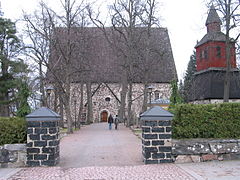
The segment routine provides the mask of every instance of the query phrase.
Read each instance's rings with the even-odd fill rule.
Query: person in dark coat
[[[113,118],[111,114],[110,114],[108,118],[109,130],[113,129],[112,128]]]
[[[118,115],[117,114],[114,120],[115,128],[115,129],[116,131],[118,126],[119,120]]]

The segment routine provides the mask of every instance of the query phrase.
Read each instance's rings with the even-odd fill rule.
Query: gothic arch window
[[[160,98],[160,92],[161,91],[158,90],[154,91],[155,99],[155,100]]]

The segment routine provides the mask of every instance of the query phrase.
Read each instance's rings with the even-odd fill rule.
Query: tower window
[[[220,58],[221,56],[221,47],[217,46],[216,49],[216,57]]]
[[[200,59],[203,59],[204,57],[204,51],[201,51],[200,55]]]
[[[208,52],[206,48],[204,51],[204,59],[208,59]]]
[[[200,54],[200,59],[208,59],[208,53],[207,49],[205,49],[201,51]]]

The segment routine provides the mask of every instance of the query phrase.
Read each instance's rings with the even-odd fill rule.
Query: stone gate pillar
[[[154,106],[139,116],[142,123],[142,151],[144,158],[144,163],[147,164],[151,164],[168,163],[173,162],[172,155],[172,134],[171,121],[174,115],[170,113],[159,106]]]
[[[37,110],[26,116],[27,124],[27,160],[26,164],[29,166],[55,166],[59,161],[59,127],[60,115],[59,115],[48,108],[44,107],[41,107],[41,108]]]

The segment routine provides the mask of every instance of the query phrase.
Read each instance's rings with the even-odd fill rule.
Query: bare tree
[[[156,17],[156,10],[157,4],[155,0],[149,0],[145,1],[133,0],[125,1],[127,0],[120,0],[115,2],[109,7],[111,20],[112,30],[111,34],[105,27],[103,22],[99,20],[98,15],[94,19],[92,14],[92,10],[89,10],[89,14],[91,18],[95,25],[99,27],[104,33],[106,38],[110,44],[117,56],[120,61],[118,63],[121,68],[122,72],[121,77],[121,83],[122,89],[120,95],[121,95],[119,115],[120,119],[124,119],[127,114],[127,126],[133,124],[132,119],[132,104],[135,99],[132,98],[133,94],[132,93],[133,83],[136,78],[140,79],[144,81],[144,103],[143,111],[146,110],[147,98],[147,92],[146,88],[148,84],[149,80],[148,75],[149,71],[152,67],[153,62],[150,61],[153,50],[150,41],[151,35],[151,27],[158,27],[159,18]],[[139,71],[138,69],[144,70],[144,73]],[[126,108],[126,98],[127,100],[127,109]]]
[[[122,61],[117,63],[121,66],[122,73],[121,76],[121,93],[119,116],[121,120],[125,118],[126,99],[128,90],[128,80],[130,76],[131,67],[130,63],[133,58],[134,42],[133,43],[134,35],[134,27],[136,27],[138,13],[140,13],[139,9],[140,5],[139,1],[133,0],[127,1],[123,0],[119,0],[114,2],[110,7],[111,24],[114,28],[111,28],[112,32],[107,31],[105,27],[103,22],[99,20],[98,15],[94,18],[93,15],[93,10],[89,9],[89,15],[95,25],[100,28],[103,32],[107,40],[110,43],[117,57]],[[128,107],[128,121],[127,125],[129,125],[129,120],[131,116],[130,110],[131,108],[131,102]],[[131,101],[131,92],[128,96],[129,103]],[[132,85],[129,86],[132,87]]]
[[[45,18],[37,18],[44,25],[46,21],[48,25],[47,29],[50,29],[51,31],[47,33],[40,28],[35,24],[39,22],[32,22],[29,18],[25,18],[30,25],[33,30],[39,34],[44,39],[49,43],[50,43],[49,52],[51,52],[49,58],[52,58],[52,61],[46,63],[48,70],[50,82],[54,84],[58,90],[58,94],[60,105],[60,110],[62,114],[63,112],[61,109],[63,103],[63,105],[67,119],[68,133],[73,133],[73,123],[72,119],[71,112],[72,111],[70,102],[71,92],[71,83],[73,82],[73,78],[77,71],[81,71],[83,69],[78,67],[74,67],[75,63],[76,56],[80,56],[82,54],[77,54],[74,52],[78,52],[78,48],[80,43],[75,37],[79,35],[77,27],[85,26],[85,18],[83,12],[86,7],[84,0],[82,0],[78,5],[76,0],[61,0],[60,3],[65,14],[63,15],[59,14],[41,1],[40,5]],[[38,39],[33,38],[34,42],[39,42]],[[37,51],[38,49],[34,47],[34,51]],[[57,61],[53,61],[54,58]]]
[[[29,14],[23,13],[23,19],[26,23],[25,34],[27,39],[31,40],[25,45],[26,51],[25,55],[31,58],[37,65],[38,74],[34,81],[39,79],[39,88],[41,96],[40,100],[41,102],[40,106],[50,106],[50,99],[46,95],[44,86],[46,86],[46,68],[48,71],[52,71],[49,64],[50,48],[50,44],[55,26],[55,13],[50,11],[46,5],[40,1],[38,10],[33,13],[35,14]],[[54,89],[54,104],[53,102],[54,111],[58,111],[62,118],[64,114],[63,107],[63,99],[61,95],[63,91],[62,83],[58,78],[54,78],[57,80],[51,82]],[[60,123],[60,126],[63,127],[64,125],[63,118]],[[56,73],[54,77],[57,77]]]
[[[65,79],[63,83],[64,85],[64,92],[63,101],[68,121],[68,132],[72,133],[72,121],[70,104],[71,88],[71,81],[72,83],[74,73],[76,73],[75,70],[73,71],[74,59],[75,59],[74,54],[78,49],[77,49],[79,44],[78,40],[73,37],[79,35],[75,30],[74,28],[78,26],[84,26],[84,24],[79,24],[82,22],[83,18],[82,14],[81,14],[84,10],[86,6],[83,0],[80,4],[81,5],[76,5],[76,1],[64,0],[66,1],[62,4],[66,14],[65,15],[64,17],[59,17],[59,18],[64,26],[64,30],[65,40],[59,39],[61,35],[62,34],[58,34],[55,38],[54,46],[55,50],[60,50],[60,54],[61,54],[60,58],[63,63],[63,68],[60,69],[63,70],[64,68],[64,73]]]
[[[33,80],[39,80],[39,88],[41,96],[40,98],[41,104],[41,106],[45,106],[47,105],[45,92],[44,87],[45,71],[43,70],[45,69],[48,62],[49,56],[49,47],[50,43],[49,39],[51,39],[51,33],[52,29],[51,27],[51,23],[49,22],[48,15],[44,9],[44,5],[42,3],[38,6],[40,10],[36,11],[35,11],[33,15],[31,15],[24,13],[23,15],[23,19],[26,23],[24,34],[25,34],[26,38],[30,40],[30,42],[26,44],[25,45],[25,55],[31,58],[37,65],[38,74],[36,78]]]
[[[224,102],[228,102],[229,101],[230,83],[231,59],[231,47],[232,47],[231,43],[232,41],[230,37],[230,32],[239,25],[240,21],[240,13],[239,15],[240,7],[240,1],[238,0],[211,0],[209,4],[211,4],[215,6],[218,11],[222,13],[224,25],[226,33],[226,43],[225,41],[226,47],[226,62],[227,66],[226,69],[226,73],[224,83]],[[240,35],[239,31],[234,41],[235,42],[237,41]]]
[[[147,88],[149,84],[149,77],[150,69],[157,63],[155,62],[150,62],[152,52],[155,50],[151,49],[151,42],[150,42],[152,34],[151,35],[151,31],[152,27],[156,26],[157,28],[160,24],[159,23],[159,17],[157,17],[157,10],[158,2],[157,4],[156,0],[147,0],[145,4],[143,4],[143,12],[142,16],[140,16],[142,22],[142,26],[147,28],[146,33],[146,41],[143,41],[147,43],[144,46],[144,54],[142,54],[141,63],[142,61],[143,67],[143,73],[142,75],[144,87],[143,96],[143,101],[142,112],[146,111],[147,109]],[[140,51],[139,54],[141,54]]]
[[[137,0],[131,0],[127,1],[123,0],[119,0],[114,2],[112,6],[110,6],[110,12],[112,25],[116,33],[121,37],[120,41],[122,41],[123,47],[118,47],[118,49],[121,49],[122,56],[123,58],[121,64],[123,72],[122,81],[121,100],[120,109],[120,113],[119,115],[120,119],[123,119],[125,115],[126,97],[128,91],[128,96],[127,119],[127,126],[131,125],[132,115],[132,86],[134,74],[133,64],[136,59],[136,46],[140,39],[140,34],[136,32],[136,27],[140,26],[141,21],[140,17],[142,13],[142,6],[141,1]]]

